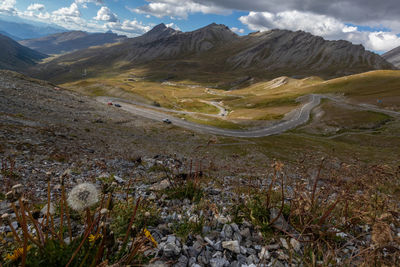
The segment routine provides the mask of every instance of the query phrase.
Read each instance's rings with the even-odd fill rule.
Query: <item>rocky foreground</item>
[[[46,215],[47,181],[50,177],[52,191],[51,199],[57,199],[61,191],[60,177],[64,177],[67,193],[74,185],[84,182],[93,182],[99,189],[104,188],[105,181],[115,187],[113,195],[114,206],[110,210],[111,215],[109,221],[115,235],[122,235],[115,241],[122,244],[123,233],[117,230],[125,227],[130,218],[120,211],[125,210],[130,214],[134,208],[134,203],[141,201],[132,229],[138,230],[144,227],[151,233],[150,241],[154,239],[152,244],[143,251],[145,258],[141,264],[153,266],[306,266],[310,264],[338,266],[345,264],[356,266],[368,259],[371,251],[377,253],[380,263],[399,263],[399,242],[400,234],[399,213],[377,200],[385,212],[376,210],[375,219],[364,217],[352,210],[353,219],[344,214],[333,214],[332,210],[339,206],[338,202],[349,203],[345,201],[346,195],[331,191],[327,197],[323,195],[327,181],[318,181],[318,188],[313,191],[313,179],[298,177],[303,185],[304,190],[299,197],[294,190],[299,187],[281,172],[283,166],[276,164],[268,177],[256,177],[226,176],[219,180],[213,179],[206,172],[200,172],[198,166],[190,169],[191,164],[188,160],[165,156],[158,156],[154,158],[145,157],[127,160],[118,159],[108,160],[100,158],[86,164],[47,163],[48,172],[38,175],[41,171],[38,165],[16,159],[15,177],[11,179],[10,173],[2,172],[0,179],[5,182],[3,189],[11,190],[11,186],[18,182],[24,184],[26,198],[37,204],[42,203],[35,209],[42,209],[38,220]],[[15,220],[15,215],[9,201],[3,199],[0,203],[0,214],[8,213],[17,232],[23,233],[21,227]],[[10,226],[2,225],[0,229],[2,236],[2,251],[7,251],[13,241]],[[309,201],[312,192],[319,196],[314,200],[322,209],[314,217],[303,216],[297,212],[307,213],[312,205]],[[73,238],[79,238],[84,232],[85,225],[78,220],[72,220]],[[264,202],[256,202],[269,194],[273,196],[269,205]],[[312,218],[310,227],[297,221]],[[54,220],[56,225],[61,219],[56,214]],[[352,197],[362,197],[363,193],[359,192]],[[284,192],[284,197],[280,200],[279,192]],[[33,181],[31,177],[44,177]],[[282,182],[288,185],[282,190]],[[65,236],[65,242],[68,243],[69,238]],[[323,247],[326,241],[330,246]],[[281,210],[281,200],[284,205]],[[29,228],[34,231],[33,225]]]

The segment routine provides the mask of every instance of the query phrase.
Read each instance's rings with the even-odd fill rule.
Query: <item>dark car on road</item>
[[[162,120],[164,121],[162,122],[169,124],[173,123],[168,119],[167,118]]]
[[[121,107],[121,105],[119,104],[114,104],[115,107]]]

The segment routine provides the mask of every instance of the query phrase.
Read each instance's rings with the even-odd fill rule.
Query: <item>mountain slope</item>
[[[344,40],[336,41],[327,41],[320,37],[301,31],[294,32],[285,30],[272,30],[267,32],[257,33],[244,37],[241,43],[250,44],[239,53],[228,58],[227,62],[231,64],[236,68],[245,68],[256,67],[263,68],[267,71],[292,70],[300,74],[304,68],[316,74],[319,72],[330,74],[333,76],[340,76],[375,69],[389,69],[394,68],[379,56],[371,52],[365,50],[363,46],[353,44]]]
[[[0,34],[8,37],[16,41],[20,41],[21,39],[21,38],[14,36],[5,31],[0,31]]]
[[[388,52],[381,56],[384,58],[389,62],[391,63],[398,68],[400,68],[400,47],[398,47]]]
[[[109,43],[114,43],[119,42],[127,38],[126,36],[122,36],[112,33],[89,33],[81,31],[72,31],[68,32],[58,33],[43,37],[35,39],[22,40],[19,43],[30,48],[46,54],[58,54],[86,48],[93,46],[103,45]]]
[[[0,68],[3,69],[22,71],[26,68],[34,65],[40,60],[46,57],[46,55],[23,46],[19,44],[10,38],[4,35],[0,35]]]
[[[12,21],[0,20],[0,30],[7,32],[7,33],[20,39],[29,39],[42,37],[51,34],[62,32],[67,30],[60,27],[56,28],[44,24],[42,25],[34,25],[22,22],[16,22]]]
[[[295,32],[283,30],[276,30],[239,37],[224,25],[212,24],[192,32],[178,32],[162,24],[157,26],[151,31],[140,37],[129,39],[122,43],[107,47],[92,48],[61,56],[48,63],[38,66],[33,73],[36,77],[58,81],[71,81],[81,78],[82,68],[91,70],[90,77],[105,74],[119,70],[126,70],[140,66],[148,70],[147,76],[152,76],[155,72],[169,77],[171,73],[178,79],[187,79],[192,77],[182,77],[188,72],[215,76],[216,73],[233,77],[254,76],[274,78],[285,75],[335,77],[379,69],[394,69],[394,66],[384,60],[380,56],[366,50],[361,45],[355,45],[345,41],[327,41],[322,38],[301,31]]]

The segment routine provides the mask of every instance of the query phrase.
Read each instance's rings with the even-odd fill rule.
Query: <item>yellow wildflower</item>
[[[104,237],[100,233],[95,235],[91,234],[90,233],[88,240],[89,238],[89,242],[93,243],[100,238]]]
[[[6,255],[6,259],[9,260],[14,261],[21,257],[23,254],[23,248],[21,247],[16,249],[15,249],[12,254],[8,254]],[[31,248],[30,244],[28,247],[27,245],[27,250],[28,252]]]
[[[152,242],[155,247],[158,247],[158,243],[157,242],[151,234],[145,227],[143,231],[145,235],[151,242]]]

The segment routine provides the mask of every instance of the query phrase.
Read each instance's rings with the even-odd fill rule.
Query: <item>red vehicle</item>
[[[107,105],[112,106],[114,104],[112,102],[108,102]]]

